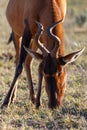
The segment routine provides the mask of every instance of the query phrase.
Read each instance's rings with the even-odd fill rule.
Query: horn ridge
[[[36,21],[36,23],[38,27],[38,29],[35,35],[35,41],[39,48],[45,56],[48,52],[49,54],[49,52],[43,44],[44,43],[39,42],[41,41],[39,40],[42,33],[44,29],[42,24],[41,23]]]
[[[55,42],[55,45],[52,51],[51,52],[51,53],[56,54],[57,51],[60,45],[60,38],[54,34],[53,35],[53,31],[52,33],[53,29],[57,26],[56,25],[63,21],[62,19],[54,23],[50,26],[48,27],[46,33],[47,31],[48,36],[52,38]]]

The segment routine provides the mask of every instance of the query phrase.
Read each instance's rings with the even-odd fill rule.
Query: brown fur
[[[49,37],[45,32],[48,27],[57,21],[62,20],[60,19],[64,20],[66,12],[66,0],[22,0],[9,0],[8,7],[7,5],[6,15],[9,23],[13,31],[15,40],[16,58],[16,62],[17,66],[19,62],[20,52],[21,40],[20,42],[21,36],[22,38],[24,34],[27,34],[26,39],[28,39],[29,41],[28,34],[32,34],[30,35],[30,39],[34,38],[35,35],[37,31],[37,26],[35,22],[35,21],[39,21],[44,27],[44,31],[42,36],[41,34],[41,40],[49,51],[49,52],[53,49],[54,45],[54,40]],[[55,61],[54,67],[58,62],[58,64],[56,73],[54,73],[51,75],[42,72],[42,68],[44,68],[44,63],[45,63],[43,58],[43,62],[39,65],[38,73],[39,72],[38,90],[36,100],[36,107],[39,107],[40,103],[41,87],[42,79],[44,74],[44,76],[46,84],[46,90],[48,95],[49,101],[49,107],[54,108],[57,104],[58,101],[58,103],[59,108],[62,104],[62,100],[63,98],[66,85],[66,72],[64,67],[62,65],[64,64],[60,64],[59,56],[63,57],[64,55],[64,40],[63,27],[62,22],[56,26],[54,32],[57,37],[59,37],[60,41],[60,45],[56,54]],[[15,83],[19,74],[21,73],[20,65],[19,63],[19,68],[16,68],[16,72],[18,70],[17,74],[15,74],[14,78],[9,91],[4,101],[3,106],[6,105],[7,105],[14,101],[15,96],[17,87],[15,87]],[[30,64],[32,59],[30,55],[27,55],[25,62],[25,66],[28,80],[28,84],[30,91],[30,97],[33,103],[34,102],[35,102],[33,86],[31,75]],[[33,41],[31,48],[34,52],[35,51],[39,48],[38,47]],[[51,78],[54,83],[53,88],[50,88],[51,90],[49,91],[49,87],[47,87],[51,85]],[[68,57],[73,60],[74,55],[78,54],[77,53],[70,54]],[[57,98],[57,102],[56,102],[55,91],[57,91]],[[24,32],[25,28],[28,28],[28,33]],[[42,58],[43,56],[39,54],[37,56],[38,58]],[[26,19],[27,21],[26,26],[24,22]],[[61,61],[61,63],[65,63],[63,60],[64,58]],[[67,57],[65,57],[66,62],[67,61]],[[54,60],[52,56],[51,59],[53,59]],[[77,52],[80,53],[80,51]],[[54,91],[54,93],[51,92]],[[57,89],[56,87],[57,85]],[[55,101],[54,99],[55,97]]]
[[[51,108],[55,108],[57,104],[60,107],[62,105],[62,101],[63,99],[66,86],[66,73],[64,65],[71,62],[75,61],[79,55],[83,52],[84,49],[81,50],[70,54],[66,56],[64,56],[64,40],[63,27],[62,22],[58,24],[55,28],[54,33],[58,38],[60,43],[57,52],[55,52],[56,56],[55,57],[48,53],[46,58],[44,55],[38,54],[35,52],[38,48],[37,43],[36,45],[34,41],[31,46],[32,47],[28,46],[34,51],[29,50],[29,55],[26,56],[24,50],[23,46],[21,46],[20,38],[23,37],[22,42],[26,44],[27,41],[29,41],[34,38],[37,31],[37,26],[35,22],[35,21],[39,21],[44,27],[43,35],[41,35],[41,40],[48,51],[49,53],[52,50],[55,44],[54,40],[47,35],[45,31],[49,26],[58,21],[63,20],[64,20],[66,12],[66,0],[17,0],[9,0],[8,7],[7,5],[6,15],[9,23],[14,33],[15,40],[16,56],[16,63],[18,66],[16,67],[16,71],[12,84],[2,106],[7,105],[8,105],[12,102],[14,102],[15,94],[16,96],[16,91],[17,87],[15,87],[15,84],[19,75],[21,74],[22,70],[22,65],[25,60],[25,66],[28,80],[28,84],[30,91],[30,97],[32,101],[36,103],[36,107],[40,107],[40,101],[41,89],[42,79],[44,75],[45,81],[45,86],[48,95],[49,101],[49,107]],[[36,57],[38,59],[42,60],[42,61],[39,66],[38,71],[39,73],[38,88],[36,100],[35,101],[33,86],[31,75],[31,71],[30,66],[32,58],[32,57]],[[22,49],[20,54],[20,45]],[[50,70],[49,68],[50,64],[51,66]],[[25,25],[25,20],[27,20]],[[49,57],[50,59],[48,63],[48,61]],[[55,95],[55,91],[56,93],[58,95]],[[24,56],[22,53],[23,50]],[[52,68],[53,64],[54,68]],[[26,60],[24,58],[26,57]]]
[[[16,50],[16,61],[17,65],[19,61],[20,49],[20,38],[22,37],[25,26],[24,21],[26,19],[28,20],[29,28],[30,26],[30,31],[32,35],[32,39],[34,37],[37,30],[37,26],[35,22],[35,21],[39,21],[40,22],[44,25],[44,29],[46,30],[48,26],[52,25],[55,22],[61,19],[64,19],[66,11],[66,0],[32,0],[9,0],[8,7],[7,5],[6,15],[9,23],[14,33]],[[63,30],[62,23],[61,23],[56,27],[55,32],[55,34],[60,38],[61,42],[60,48],[59,55],[64,55],[64,41]],[[30,63],[32,58],[28,55],[26,58],[25,64],[27,76],[28,77],[28,81],[30,90],[30,94],[33,99],[31,91],[32,87],[32,83],[30,71]],[[53,48],[54,42],[51,38],[50,39],[44,31],[43,34],[41,38],[42,42],[44,43],[48,50],[51,50]],[[33,42],[32,49],[36,51],[37,50],[37,46]],[[62,80],[60,77],[59,78],[60,81],[61,79],[63,83],[65,73],[64,72]],[[57,94],[62,96],[62,91],[60,91],[61,94]],[[64,88],[66,87],[64,86],[63,86]],[[59,91],[57,92],[59,93]],[[61,96],[60,97],[61,99]]]

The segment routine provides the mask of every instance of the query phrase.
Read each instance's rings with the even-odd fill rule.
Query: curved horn
[[[60,38],[53,34],[52,32],[53,30],[56,26],[58,24],[63,21],[62,19],[60,20],[48,27],[47,32],[48,36],[52,38],[53,38],[54,42],[55,40],[55,45],[52,51],[51,52],[52,54],[56,54],[57,51],[60,45]]]
[[[45,56],[48,52],[49,54],[49,52],[45,47],[43,44],[44,43],[41,43],[39,39],[40,39],[40,36],[42,32],[44,29],[43,30],[43,25],[40,23],[36,21],[36,23],[38,26],[38,30],[36,34],[35,35],[35,41],[39,48]]]

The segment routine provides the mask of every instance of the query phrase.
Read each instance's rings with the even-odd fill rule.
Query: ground
[[[8,107],[9,108],[0,109],[0,130],[87,130],[87,47],[86,49],[87,41],[87,1],[85,0],[84,1],[80,0],[74,0],[72,1],[68,0],[68,8],[66,18],[64,23],[65,43],[65,54],[75,51],[84,47],[85,45],[85,50],[81,56],[79,57],[77,61],[67,66],[66,65],[67,71],[67,88],[65,94],[65,96],[63,102],[63,107],[60,109],[56,109],[52,111],[52,110],[48,109],[47,103],[48,99],[44,88],[44,83],[43,86],[41,100],[41,107],[37,110],[36,110],[34,105],[30,102],[29,97],[29,93],[27,85],[27,81],[25,71],[25,69],[19,79],[18,87],[17,98],[16,102]],[[1,105],[8,90],[12,81],[15,69],[15,53],[13,43],[9,45],[6,44],[7,41],[11,31],[11,29],[9,26],[5,16],[5,11],[8,1],[9,0],[0,0],[0,105]],[[35,91],[37,91],[37,71],[36,67],[38,63],[36,62],[38,61],[33,61],[34,63],[32,74],[33,76],[33,82]]]

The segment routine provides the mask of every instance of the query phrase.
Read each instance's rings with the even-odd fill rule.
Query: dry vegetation
[[[47,104],[47,96],[45,92],[43,87],[42,91],[42,95],[41,98],[42,104],[38,111],[36,110],[34,105],[30,102],[28,95],[27,81],[26,78],[25,71],[23,71],[23,73],[20,77],[19,79],[17,97],[17,101],[9,107],[2,110],[0,108],[0,130],[87,130],[87,48],[86,48],[83,54],[76,62],[72,64],[67,67],[68,77],[67,87],[65,97],[63,103],[64,104],[62,109],[57,109],[52,111],[48,109]],[[67,53],[81,48],[87,45],[87,0],[72,0],[68,0],[68,6],[67,17],[66,17],[64,25],[65,29],[65,52]],[[15,68],[14,59],[15,61],[15,53],[13,44],[7,45],[6,44],[8,38],[10,34],[11,30],[6,20],[5,15],[5,11],[8,0],[0,0],[0,105],[1,105],[10,85],[14,74]],[[37,89],[37,73],[36,69],[37,63],[38,62],[34,61],[33,72],[32,72],[34,84],[35,92]],[[80,25],[79,23],[80,20]]]

